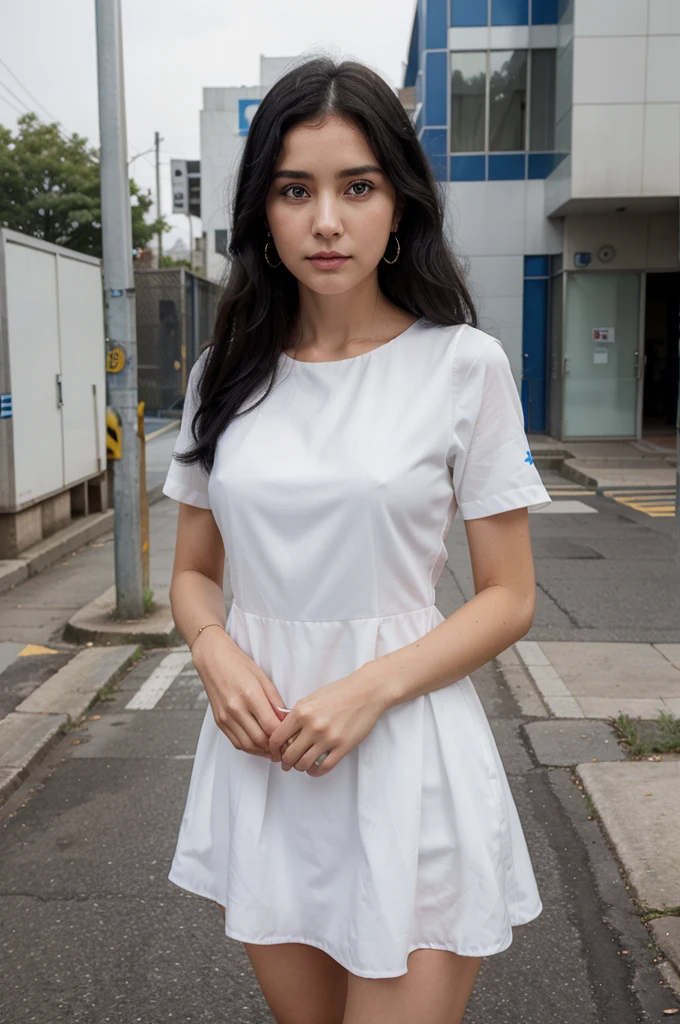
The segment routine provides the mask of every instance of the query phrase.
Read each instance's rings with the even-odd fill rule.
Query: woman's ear
[[[405,203],[403,199],[398,199],[396,204],[392,222],[391,231],[396,232],[405,207]]]

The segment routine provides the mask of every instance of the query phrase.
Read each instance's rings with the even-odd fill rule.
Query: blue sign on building
[[[239,134],[243,136],[247,134],[253,117],[258,106],[261,101],[258,99],[244,98],[238,98],[238,112]]]

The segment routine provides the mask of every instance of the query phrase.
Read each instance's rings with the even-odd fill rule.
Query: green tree
[[[0,224],[23,233],[97,257],[102,257],[99,151],[88,144],[88,140],[74,133],[67,140],[61,135],[57,124],[43,124],[33,112],[19,117],[15,133],[0,124]],[[145,217],[152,205],[151,191],[143,191],[135,181],[130,181],[133,248],[145,248],[160,226],[164,232],[170,227],[164,219],[146,223]]]
[[[184,267],[200,275],[204,275],[203,267],[196,265],[192,265],[188,259],[176,259],[168,255],[162,255],[160,265],[163,268],[173,268]]]

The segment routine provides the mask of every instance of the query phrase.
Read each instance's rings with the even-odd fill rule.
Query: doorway
[[[678,332],[680,320],[680,273],[648,273],[646,280],[646,303],[644,333],[644,374],[642,424],[642,436],[644,440],[657,445],[674,449],[676,445],[676,423],[678,392]]]
[[[567,273],[561,376],[562,398],[562,439],[636,438],[637,416],[640,321],[639,312],[641,274],[597,272]]]

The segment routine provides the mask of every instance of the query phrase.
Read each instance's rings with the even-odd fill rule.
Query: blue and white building
[[[678,370],[680,127],[680,0],[418,0],[401,97],[412,98],[412,117],[436,175],[446,191],[448,229],[457,250],[469,263],[469,281],[480,309],[482,328],[502,339],[521,390],[527,429],[565,439],[660,438],[674,433]]]

